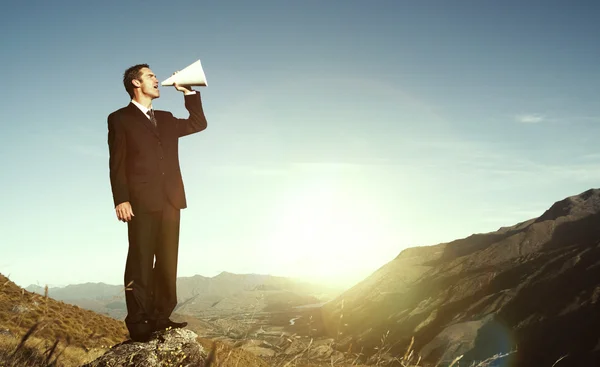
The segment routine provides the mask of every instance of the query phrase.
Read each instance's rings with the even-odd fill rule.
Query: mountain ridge
[[[303,302],[314,303],[321,302],[332,299],[335,295],[339,294],[341,290],[326,286],[300,281],[290,278],[260,274],[237,274],[229,272],[222,272],[211,278],[200,275],[196,275],[188,277],[179,277],[177,281],[178,305],[177,309],[185,309],[193,313],[205,309],[215,302],[225,299],[229,299],[236,303],[244,302],[251,299],[249,292],[271,291],[289,295],[286,300],[296,305]],[[126,314],[126,307],[124,299],[124,291],[122,286],[103,283],[89,283],[73,284],[62,287],[48,289],[48,294],[55,299],[73,304],[118,319],[123,319]],[[44,295],[45,289],[36,285],[29,285],[26,290]],[[250,308],[254,305],[245,305]]]
[[[448,362],[459,354],[465,355],[460,364],[489,357],[490,349],[484,346],[494,344],[501,345],[494,353],[508,353],[518,347],[519,353],[510,357],[517,366],[550,365],[563,355],[570,354],[570,364],[597,362],[600,340],[591,336],[591,330],[600,329],[600,319],[596,310],[600,294],[600,240],[600,189],[591,189],[556,202],[538,217],[487,233],[477,234],[438,245],[406,249],[367,278],[325,305],[323,309],[330,334],[341,333],[346,339],[345,343],[360,346],[373,351],[384,334],[399,354],[414,335],[416,348],[427,361],[442,360]],[[566,327],[565,320],[570,320],[566,333],[558,331]]]

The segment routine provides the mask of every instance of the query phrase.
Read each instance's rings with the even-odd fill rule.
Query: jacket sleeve
[[[190,115],[187,119],[174,118],[176,122],[178,136],[181,137],[202,131],[207,128],[207,121],[203,109],[200,93],[196,90],[194,94],[186,95],[184,97],[185,103],[185,107],[188,111]]]
[[[113,113],[108,118],[108,135],[109,157],[109,164],[110,180],[115,208],[120,203],[129,201],[129,194],[126,171],[126,156],[127,152],[126,145],[126,139],[125,132],[122,125],[121,120],[117,118]]]

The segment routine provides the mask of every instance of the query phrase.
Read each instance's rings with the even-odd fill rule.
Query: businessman
[[[178,138],[202,131],[207,125],[199,92],[185,86],[175,84],[174,88],[184,94],[185,107],[190,115],[187,119],[176,118],[168,111],[154,110],[152,102],[161,95],[157,78],[147,64],[139,64],[126,69],[123,78],[124,86],[131,99],[128,105],[108,115],[109,174],[116,215],[119,220],[127,223],[129,245],[124,277],[127,312],[125,322],[133,341],[148,341],[152,332],[170,328],[186,327],[187,323],[176,323],[169,318],[177,303],[176,286],[180,217],[180,210],[187,206],[183,182],[178,157]]]

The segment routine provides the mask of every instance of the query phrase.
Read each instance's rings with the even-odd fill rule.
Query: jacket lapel
[[[155,127],[147,116],[145,116],[143,112],[132,103],[131,102],[128,106],[130,113],[133,117],[143,125],[158,138],[160,138],[159,133],[157,127]]]

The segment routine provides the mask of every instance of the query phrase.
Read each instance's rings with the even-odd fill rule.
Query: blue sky
[[[115,219],[108,176],[107,115],[130,102],[120,80],[127,66],[146,61],[161,80],[200,58],[210,86],[201,90],[209,129],[180,141],[180,158],[189,205],[182,213],[179,276],[215,275],[222,271],[292,276],[349,286],[367,276],[409,246],[431,245],[513,224],[539,215],[554,202],[599,185],[600,155],[596,141],[600,133],[598,17],[600,6],[594,2],[372,1],[275,1],[179,2],[135,1],[102,3],[34,1],[2,6],[1,40],[3,80],[0,150],[6,172],[0,185],[1,271],[23,287],[31,283],[60,285],[92,281],[121,284],[127,247],[126,226]],[[172,88],[164,87],[154,106],[184,117],[183,97]]]

